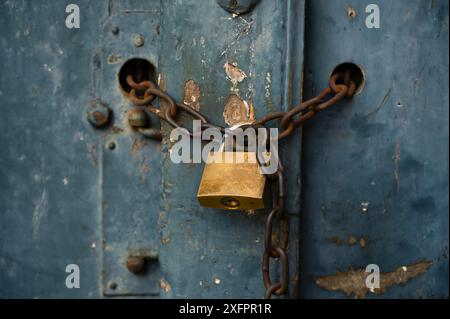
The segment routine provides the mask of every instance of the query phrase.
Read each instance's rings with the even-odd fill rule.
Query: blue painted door
[[[286,110],[323,90],[333,69],[342,62],[356,63],[365,72],[364,87],[352,100],[341,103],[315,117],[301,130],[280,144],[285,166],[289,168],[287,209],[291,218],[289,255],[291,297],[316,298],[370,297],[377,298],[448,297],[448,41],[448,1],[376,1],[380,10],[380,29],[366,27],[368,1],[359,1],[353,5],[341,0],[236,1],[241,5],[254,4],[248,12],[237,15],[224,9],[238,9],[226,1],[174,1],[142,0],[76,1],[80,10],[80,29],[67,29],[65,1],[0,1],[0,56],[5,70],[0,78],[1,125],[0,234],[0,297],[78,298],[139,297],[154,298],[261,298],[264,294],[261,270],[266,212],[231,212],[201,208],[195,196],[204,166],[200,164],[173,164],[170,159],[170,127],[153,116],[150,124],[164,133],[161,141],[145,137],[129,125],[128,113],[133,106],[125,95],[121,72],[139,59],[149,62],[136,67],[178,99],[205,113],[212,122],[228,126],[279,110]],[[373,294],[363,283],[364,268],[371,263],[380,267],[382,289]],[[85,117],[93,106],[108,107],[111,117],[108,126],[95,129]],[[76,263],[80,270],[80,288],[68,289],[66,266]],[[130,257],[146,257],[146,273],[137,276],[126,267]],[[274,276],[279,275],[279,264],[273,263]],[[181,118],[187,126],[190,118]]]

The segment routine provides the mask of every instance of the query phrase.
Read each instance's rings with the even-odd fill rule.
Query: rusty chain
[[[262,265],[262,273],[264,285],[266,289],[265,298],[270,299],[273,295],[289,297],[289,260],[288,256],[290,223],[289,216],[285,210],[285,204],[286,194],[284,178],[284,168],[278,153],[278,167],[276,172],[272,174],[265,174],[269,181],[272,198],[271,209],[265,223],[264,251]],[[263,127],[267,129],[266,124],[271,121],[279,120],[282,131],[274,139],[281,140],[292,134],[297,127],[301,126],[319,112],[326,109],[347,97],[353,97],[357,86],[350,78],[350,72],[332,74],[326,88],[316,96],[285,112],[273,112],[257,120],[246,127]],[[135,82],[130,74],[126,79],[131,89],[127,95],[130,101],[137,107],[144,107],[148,111],[154,114],[175,128],[182,127],[177,123],[176,118],[180,111],[187,113],[195,119],[200,120],[202,131],[207,128],[217,128],[223,133],[226,129],[221,126],[211,124],[203,114],[183,103],[177,103],[165,92],[150,81]],[[271,259],[279,260],[281,265],[281,279],[273,283],[270,272],[270,265]],[[154,107],[152,103],[157,96],[167,104],[165,111]],[[191,132],[186,129],[191,137],[200,137]]]

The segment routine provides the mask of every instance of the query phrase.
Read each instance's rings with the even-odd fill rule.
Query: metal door
[[[80,29],[68,29],[64,26],[66,2],[44,1],[38,5],[30,1],[2,1],[2,57],[9,76],[2,76],[1,93],[3,105],[2,141],[7,151],[2,153],[2,200],[1,295],[11,297],[76,297],[137,296],[161,298],[186,297],[234,297],[259,298],[264,295],[261,273],[261,264],[265,213],[232,213],[201,208],[195,196],[203,165],[175,165],[170,160],[169,127],[162,125],[163,141],[150,140],[129,127],[126,114],[132,105],[122,93],[120,71],[132,59],[144,59],[150,63],[148,74],[178,100],[193,103],[214,122],[231,125],[236,121],[265,114],[267,110],[284,109],[299,102],[302,64],[304,1],[263,1],[247,14],[238,17],[227,11],[217,1],[179,1],[78,1],[81,19]],[[298,216],[299,136],[289,143],[293,191],[289,205],[292,210],[292,240],[298,241]],[[108,107],[113,117],[109,126],[101,129],[93,128],[86,119],[87,110]],[[81,282],[79,290],[65,288],[66,267],[69,263],[80,267]],[[149,263],[146,275],[134,275],[126,267],[129,256],[145,257]],[[296,295],[297,279],[298,244],[291,249],[292,289]],[[158,128],[157,119],[151,121]]]
[[[251,120],[272,111],[288,109],[321,90],[335,67],[344,62],[354,63],[364,70],[364,87],[357,96],[328,110],[280,145],[289,172],[287,209],[291,219],[289,256],[291,297],[323,298],[362,297],[448,297],[448,41],[448,3],[444,1],[377,1],[381,13],[380,29],[368,29],[365,24],[367,1],[354,2],[315,0],[260,1],[136,0],[75,1],[80,10],[80,28],[66,28],[66,1],[0,1],[0,55],[4,71],[0,79],[1,122],[0,217],[0,297],[77,298],[129,297],[164,298],[261,298],[264,294],[261,271],[266,211],[253,214],[212,210],[200,207],[195,196],[204,165],[196,164],[175,164],[170,161],[170,127],[151,117],[151,125],[163,132],[161,141],[145,137],[128,125],[128,111],[133,107],[124,94],[121,70],[139,68],[175,98],[203,111],[212,122],[230,126],[244,119]],[[368,264],[377,264],[382,272],[383,294],[371,294],[358,278]],[[95,129],[86,118],[86,112],[107,107],[110,111],[110,125]],[[80,267],[80,289],[66,288],[66,266],[74,263]],[[146,274],[135,275],[126,267],[130,257],[146,258]]]

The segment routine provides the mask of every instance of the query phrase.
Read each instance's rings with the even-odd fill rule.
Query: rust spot
[[[167,293],[171,292],[172,289],[170,284],[162,278],[160,280],[160,285],[161,289],[163,289],[165,293]]]
[[[347,9],[347,15],[349,19],[354,19],[356,16],[357,15],[356,11],[353,7],[349,6]]]
[[[117,64],[121,62],[122,61],[122,57],[117,55],[110,55],[108,58],[108,64]]]
[[[360,247],[363,248],[366,246],[366,241],[367,243],[368,237],[366,236],[362,237],[358,239],[358,238],[354,236],[350,236],[346,239],[342,239],[336,236],[329,239],[331,242],[338,246],[348,245],[349,246],[353,246],[359,243]]]
[[[119,134],[123,132],[124,130],[122,128],[115,126],[113,126],[111,130],[112,133],[115,134]]]
[[[322,288],[331,291],[342,291],[348,296],[354,295],[357,298],[364,298],[370,290],[366,285],[365,279],[370,273],[365,271],[365,269],[358,269],[356,270],[350,269],[346,272],[337,271],[335,275],[329,275],[320,277],[316,280],[316,284]],[[425,273],[433,263],[430,261],[422,261],[415,264],[407,266],[402,266],[391,272],[380,274],[380,288],[373,289],[373,293],[380,294],[384,293],[390,286],[403,284],[416,277]]]
[[[359,243],[360,243],[360,247],[363,248],[365,248],[366,244],[366,241],[367,239],[363,237],[364,238],[360,238]]]
[[[355,237],[351,236],[348,238],[347,244],[348,242],[348,245],[352,246],[356,244],[357,241]]]
[[[230,63],[226,62],[224,66],[225,74],[226,72],[227,76],[231,82],[235,85],[238,83],[243,81],[247,76],[242,70],[238,68],[236,63]]]
[[[169,237],[165,237],[161,239],[161,242],[164,246],[165,245],[171,242],[171,238]]]
[[[245,101],[235,94],[231,94],[228,98],[224,109],[223,116],[226,123],[231,126],[242,123],[253,122],[255,118],[254,109],[252,101],[250,101],[250,105]]]
[[[108,117],[105,116],[104,113],[103,113],[99,111],[94,111],[92,115],[93,116],[96,123],[96,125],[100,126],[104,126],[108,121]]]
[[[184,95],[183,99],[184,103],[190,106],[194,109],[198,111],[200,110],[200,105],[199,101],[201,92],[199,87],[194,80],[189,80],[185,83],[184,90]]]
[[[92,164],[96,167],[98,162],[95,150],[95,146],[92,144],[88,144],[87,147],[88,152],[90,160],[91,160]]]

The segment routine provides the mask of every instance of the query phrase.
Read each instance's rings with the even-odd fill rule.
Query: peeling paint
[[[247,76],[245,72],[238,68],[238,67],[236,63],[230,63],[226,62],[224,66],[224,69],[226,74],[228,78],[233,84],[233,86],[236,86],[238,82],[239,83],[243,81]]]
[[[375,288],[369,289],[366,285],[366,278],[370,273],[365,271],[365,269],[358,269],[356,270],[350,269],[346,272],[337,271],[335,275],[329,275],[320,277],[316,280],[316,284],[322,288],[331,291],[342,291],[348,296],[354,295],[357,298],[365,298],[368,292],[372,292],[376,294],[382,294],[387,291],[388,288],[394,285],[403,284],[414,278],[427,272],[432,263],[431,261],[423,261],[407,266],[400,266],[394,271],[380,274],[380,288]]]
[[[231,94],[228,99],[224,108],[223,116],[226,123],[231,126],[242,123],[254,122],[255,118],[254,108],[252,102],[248,103],[235,94]]]
[[[186,104],[190,106],[197,111],[200,111],[200,101],[199,103],[201,93],[199,87],[194,80],[188,80],[185,84],[184,88],[184,92],[183,101]]]

